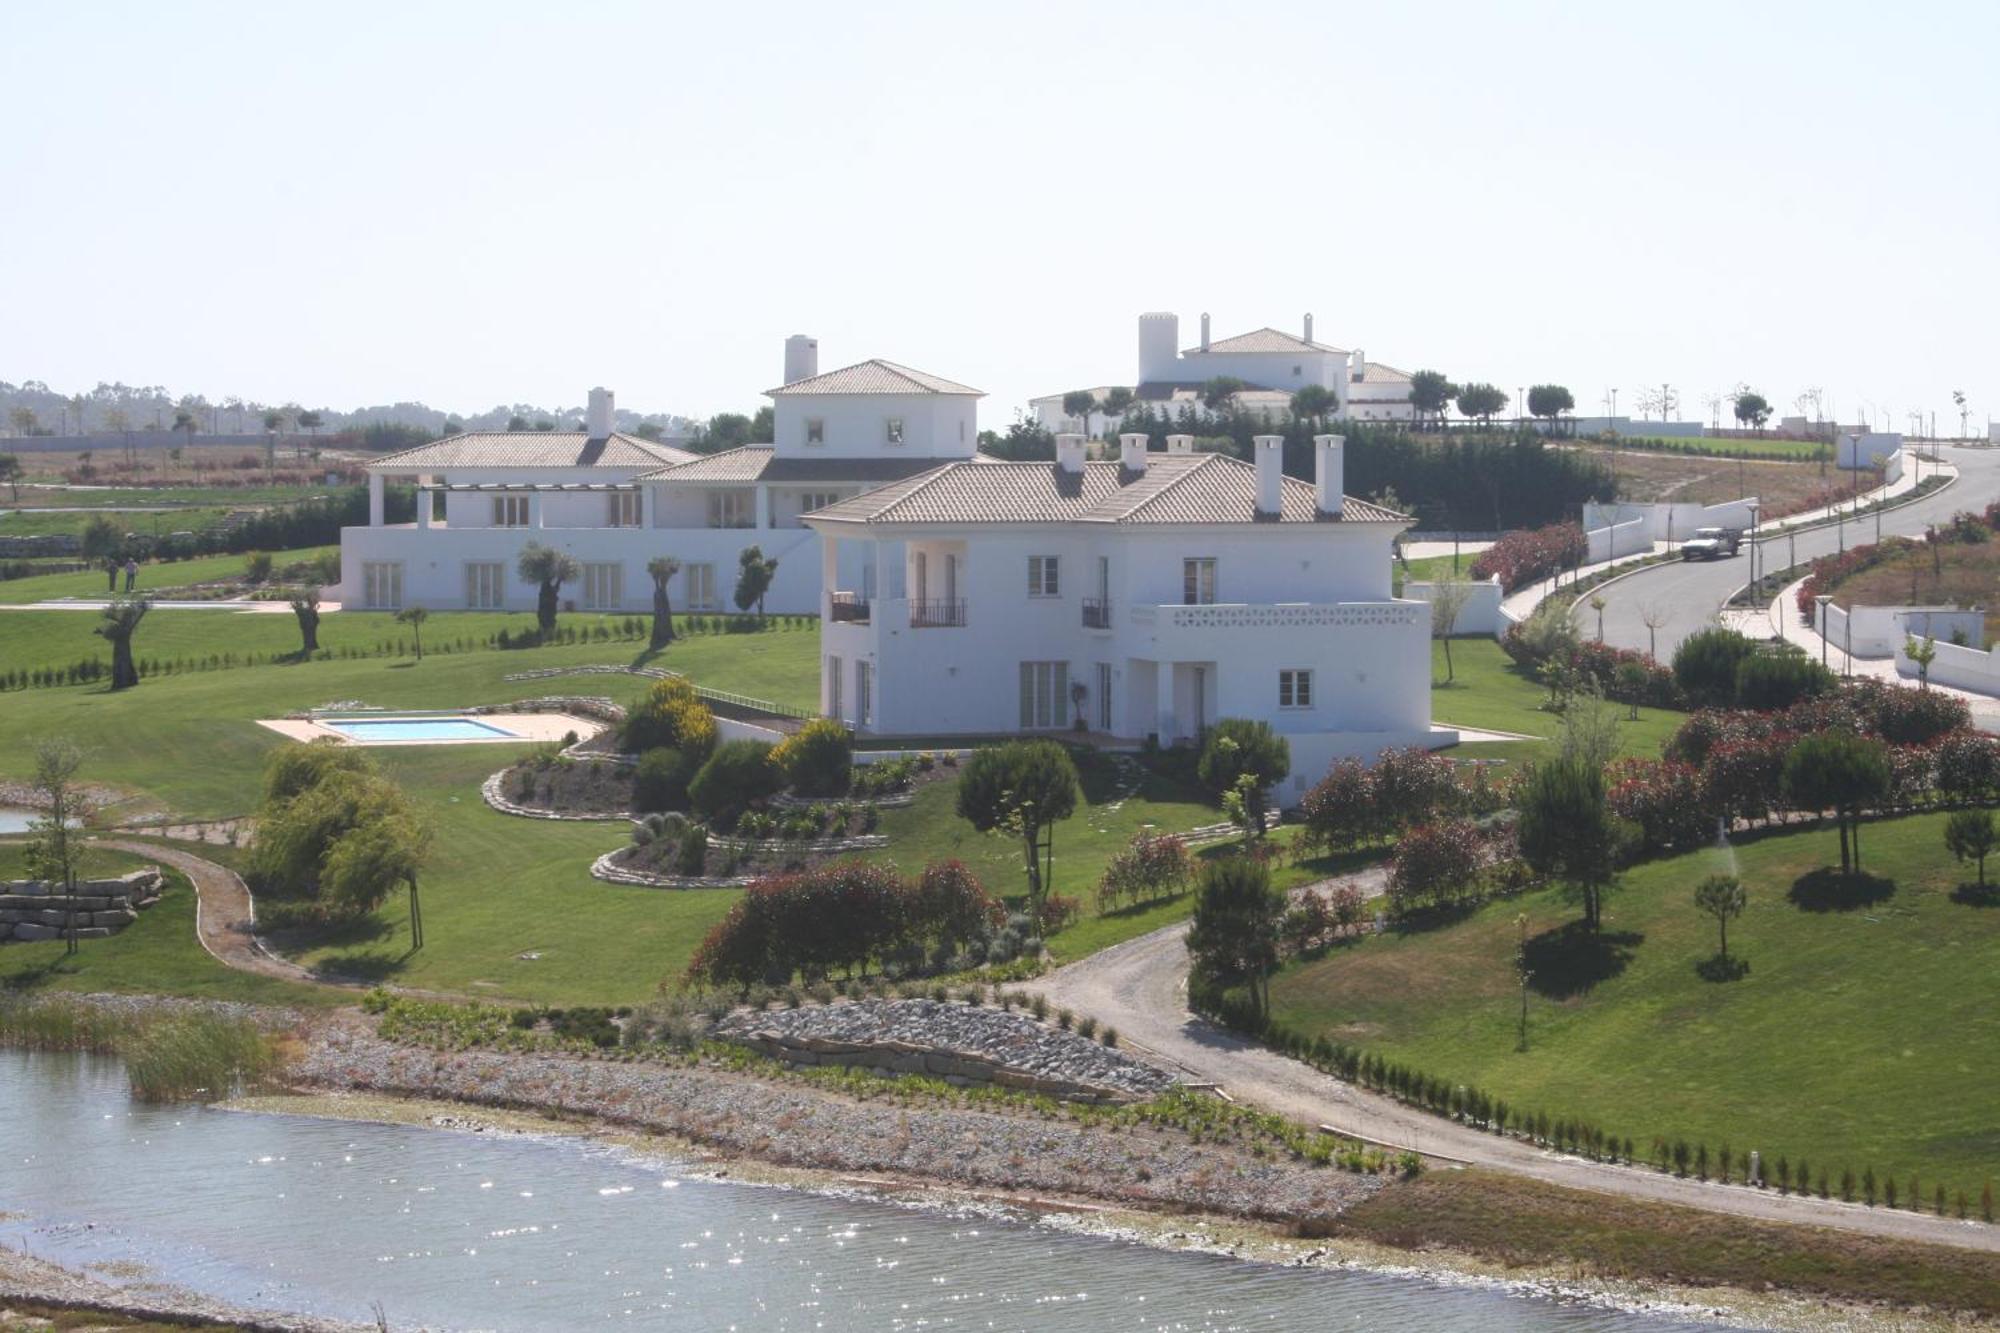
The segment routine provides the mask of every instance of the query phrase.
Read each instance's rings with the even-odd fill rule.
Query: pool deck
[[[360,739],[343,733],[321,722],[302,719],[258,720],[260,725],[292,740],[307,742],[328,738],[350,745],[387,746],[478,745],[558,742],[572,731],[580,739],[595,735],[604,724],[562,713],[496,713],[467,715],[465,719],[512,733],[507,736],[399,740],[383,739]],[[390,713],[384,715],[384,721],[398,716]],[[356,720],[364,715],[333,720]]]

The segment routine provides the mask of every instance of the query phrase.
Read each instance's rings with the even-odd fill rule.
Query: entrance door
[[[1113,733],[1112,684],[1112,666],[1108,663],[1098,663],[1097,668],[1098,724],[1101,731],[1107,734]]]
[[[920,604],[928,603],[928,566],[927,553],[920,551],[915,554],[915,601]]]

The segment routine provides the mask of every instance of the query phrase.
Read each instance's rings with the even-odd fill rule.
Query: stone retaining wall
[[[148,866],[115,879],[78,880],[74,896],[59,892],[60,886],[42,881],[0,881],[0,940],[34,941],[63,938],[73,912],[79,939],[108,938],[136,920],[138,911],[150,906],[161,894],[165,882],[158,866]]]
[[[731,1039],[760,1052],[793,1065],[810,1066],[832,1065],[868,1068],[885,1075],[912,1074],[937,1078],[955,1086],[994,1085],[1076,1102],[1113,1103],[1132,1098],[1107,1088],[1011,1069],[979,1053],[938,1048],[893,1039],[866,1043],[781,1033],[763,1028]]]

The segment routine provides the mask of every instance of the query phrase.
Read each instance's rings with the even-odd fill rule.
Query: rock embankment
[[[378,1092],[583,1116],[673,1136],[722,1152],[787,1166],[922,1178],[945,1186],[1087,1196],[1133,1205],[1288,1221],[1329,1218],[1380,1188],[1385,1180],[1214,1140],[1196,1143],[1174,1127],[902,1100],[888,1084],[881,1099],[861,1098],[791,1080],[764,1080],[711,1067],[600,1060],[577,1056],[436,1051],[395,1045],[360,1029],[336,1029],[318,1035],[291,1072],[295,1082],[324,1089]]]
[[[136,920],[138,911],[155,903],[163,889],[164,880],[158,866],[148,866],[116,878],[76,881],[74,894],[63,894],[61,884],[38,880],[0,881],[0,940],[36,941],[64,938],[73,922],[78,939],[108,938]]]
[[[1053,1028],[1026,1015],[990,1008],[923,999],[871,1000],[774,1011],[738,1011],[719,1023],[715,1034],[793,1064],[858,1066],[893,1074],[924,1074],[956,1085],[993,1084],[1078,1101],[1111,1101],[1155,1097],[1176,1081],[1169,1073],[1081,1035]]]

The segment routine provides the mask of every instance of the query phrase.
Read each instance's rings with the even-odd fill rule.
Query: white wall
[[[839,458],[873,457],[968,458],[976,451],[976,398],[969,395],[781,394],[774,398],[774,448],[779,456]],[[825,424],[824,444],[806,444],[808,418],[821,418]],[[888,444],[886,424],[890,418],[901,418],[905,438],[900,445]]]
[[[1855,658],[1879,659],[1899,655],[1906,637],[1933,638],[1942,646],[1948,646],[1955,630],[1975,649],[1983,645],[1985,626],[1984,612],[1946,607],[1894,606],[1859,606],[1846,610],[1830,602],[1826,608],[1826,638],[1835,651],[1851,651]]]
[[[1220,376],[1233,376],[1253,386],[1291,392],[1313,383],[1335,391],[1344,404],[1349,388],[1348,357],[1343,353],[1301,351],[1282,353],[1183,353],[1171,378],[1176,381],[1200,382]]]
[[[1884,460],[1902,448],[1903,437],[1900,433],[1880,432],[1869,432],[1857,434],[1841,434],[1837,441],[1837,466],[1843,469],[1856,470],[1873,467],[1876,462]]]
[[[1652,545],[1647,522],[1642,519],[1633,519],[1620,523],[1586,530],[1586,563],[1594,564],[1619,558],[1628,555],[1650,551]]]
[[[1989,695],[2000,695],[2000,653],[1955,645],[1941,641],[1935,644],[1936,654],[1926,673],[1920,673],[1917,664],[1904,654],[1901,643],[1896,647],[1895,664],[1899,675],[1913,680],[1925,675],[1929,683]]]
[[[1588,531],[1637,520],[1643,522],[1647,542],[1679,542],[1689,539],[1700,527],[1711,526],[1748,531],[1751,525],[1750,504],[1757,503],[1756,496],[1748,499],[1707,506],[1689,503],[1640,504],[1625,502],[1606,504],[1587,502],[1582,507],[1582,526]]]
[[[1470,592],[1456,622],[1456,635],[1478,634],[1503,635],[1513,622],[1502,613],[1504,593],[1497,576],[1486,580],[1468,583]],[[1406,599],[1434,602],[1437,584],[1430,582],[1409,582],[1404,584],[1403,595]]]

